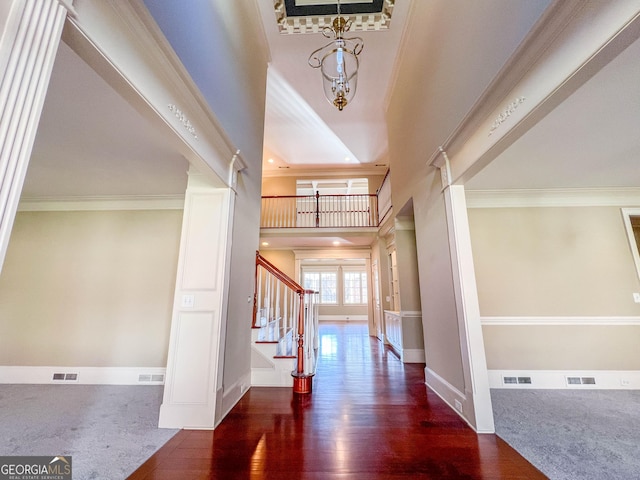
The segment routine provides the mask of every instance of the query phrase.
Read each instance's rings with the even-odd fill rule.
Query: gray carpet
[[[520,390],[496,389],[491,391],[497,434],[513,447],[552,480],[627,480],[640,479],[640,391],[608,390]]]
[[[96,479],[105,480],[124,479],[173,436],[178,430],[157,429],[158,413],[162,398],[162,386],[108,386],[86,385],[0,385],[0,455],[55,455],[72,456],[74,480]]]

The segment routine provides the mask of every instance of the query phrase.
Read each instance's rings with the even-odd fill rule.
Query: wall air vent
[[[149,383],[160,384],[164,382],[164,374],[140,374],[138,380],[139,383]]]
[[[77,382],[78,380],[78,373],[54,373],[52,379],[52,380],[56,381]]]
[[[568,386],[579,385],[594,385],[596,384],[595,377],[566,377],[566,381]]]
[[[505,376],[504,378],[503,376],[503,384],[531,384],[532,382],[531,377],[516,377],[508,376],[510,377]]]

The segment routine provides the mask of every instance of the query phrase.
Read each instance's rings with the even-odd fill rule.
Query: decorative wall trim
[[[559,326],[586,326],[590,325],[607,326],[640,326],[640,316],[571,316],[561,317],[543,316],[497,317],[481,317],[481,325],[516,326],[540,326],[544,325]]]
[[[166,372],[165,367],[89,367],[67,366],[0,366],[0,384],[87,384],[110,385],[163,385]],[[67,380],[53,380],[54,374],[63,374],[67,375]],[[77,374],[76,379],[71,379],[73,374]]]
[[[620,390],[640,390],[640,371],[616,371],[594,370],[590,371],[562,370],[488,370],[490,388],[501,389],[597,389]],[[595,384],[568,384],[567,377],[578,378],[592,378]],[[530,378],[530,383],[524,383],[504,384],[503,377],[520,378]]]
[[[499,128],[501,124],[505,122],[527,98],[520,96],[510,103],[507,106],[496,118],[490,128],[488,135],[491,136],[495,130]]]
[[[503,208],[542,207],[588,207],[607,206],[624,207],[640,206],[640,188],[578,188],[574,189],[531,189],[509,190],[466,190],[467,208]]]
[[[22,198],[17,211],[94,211],[117,210],[184,210],[184,195],[127,195],[125,196],[66,197],[46,198]]]
[[[168,107],[169,111],[173,113],[179,121],[185,128],[193,137],[196,141],[198,138],[195,128],[191,123],[183,111],[179,109],[175,104],[169,104]]]

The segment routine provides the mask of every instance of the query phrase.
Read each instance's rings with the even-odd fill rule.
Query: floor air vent
[[[52,379],[55,381],[66,381],[77,382],[78,380],[78,374],[76,373],[54,373]]]
[[[139,377],[138,382],[141,383],[160,383],[164,382],[164,374],[140,374]]]
[[[503,377],[503,384],[531,384],[532,382],[531,377],[505,377],[507,376]]]
[[[566,377],[567,385],[571,386],[574,385],[594,385],[596,384],[595,377]]]

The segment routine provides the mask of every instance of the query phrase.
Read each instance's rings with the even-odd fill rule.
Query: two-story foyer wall
[[[4,267],[0,277],[0,366],[136,367],[165,367],[177,264],[182,216],[182,210],[132,210],[128,211],[83,211],[19,212],[15,222]]]

